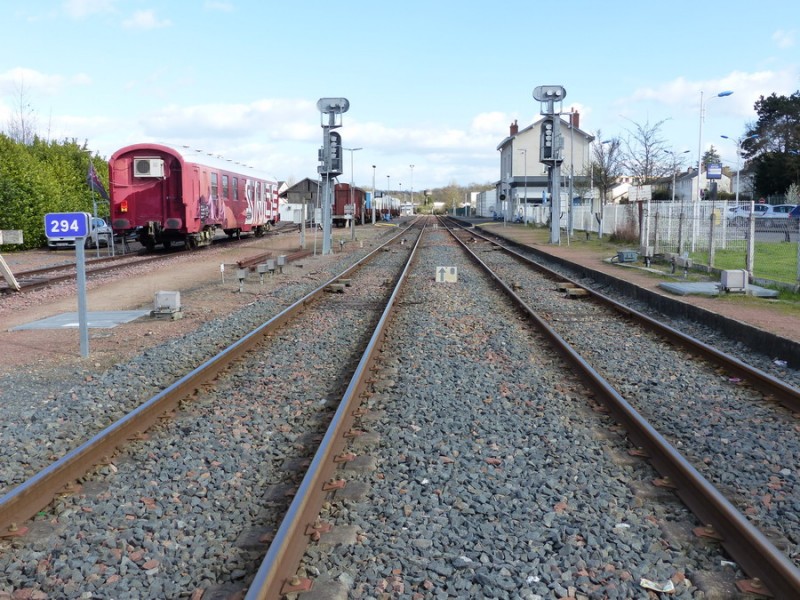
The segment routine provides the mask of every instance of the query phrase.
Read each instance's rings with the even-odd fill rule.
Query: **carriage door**
[[[182,184],[182,169],[180,161],[174,158],[170,161],[169,170],[163,182],[164,190],[164,197],[163,195],[165,221],[164,225],[165,229],[179,230],[185,227],[185,219],[183,203]]]

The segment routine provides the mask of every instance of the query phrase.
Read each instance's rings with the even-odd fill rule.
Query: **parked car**
[[[797,222],[800,221],[800,205],[796,205],[790,212],[788,216],[789,219],[793,221],[794,225],[797,226]]]
[[[90,230],[85,239],[84,246],[87,248],[95,248],[99,246],[108,246],[112,235],[113,235],[112,228],[108,225],[104,219],[97,217],[90,218]],[[63,237],[51,238],[48,239],[48,249],[65,248],[75,248],[76,237],[62,236]]]
[[[795,208],[795,205],[789,204],[776,205],[762,204],[756,204],[753,206],[756,222],[756,226],[772,228],[775,227],[782,227],[788,217],[791,210]],[[735,207],[729,210],[728,223],[735,226],[743,226],[747,224],[750,214],[750,209],[749,205]]]
[[[750,214],[750,205],[740,205],[740,206],[729,207],[728,224],[736,226],[743,226],[747,224]],[[765,204],[754,204],[753,209],[757,218],[769,210],[769,205]]]
[[[792,204],[784,204],[780,205],[768,205],[768,210],[757,215],[756,220],[756,225],[772,228],[782,228],[786,225],[789,214],[796,206]]]

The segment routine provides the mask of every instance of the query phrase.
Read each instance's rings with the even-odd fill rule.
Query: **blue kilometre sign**
[[[46,238],[72,237],[85,237],[89,235],[89,226],[91,214],[82,212],[74,213],[49,213],[44,216]]]
[[[60,237],[85,237],[89,235],[89,220],[92,216],[88,213],[49,213],[44,216],[44,233],[48,239]]]

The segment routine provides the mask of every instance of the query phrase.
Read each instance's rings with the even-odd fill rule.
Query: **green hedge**
[[[90,159],[95,163],[95,168],[107,189],[107,162],[101,158],[91,156],[85,145],[80,145],[75,141],[49,142],[37,139],[28,145],[17,142],[0,133],[0,230],[23,230],[23,245],[0,245],[0,252],[10,252],[46,246],[44,214],[56,212],[93,212],[92,194],[86,182]],[[101,201],[98,205],[98,212],[101,217],[108,213],[107,205]]]

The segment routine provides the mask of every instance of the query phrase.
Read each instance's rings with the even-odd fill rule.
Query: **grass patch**
[[[756,242],[755,246],[754,269],[753,277],[788,283],[796,283],[798,279],[797,260],[797,243],[782,243]],[[717,249],[715,253],[714,267],[725,270],[746,268],[746,254],[743,250]],[[696,252],[691,256],[696,262],[708,264],[708,252]]]

